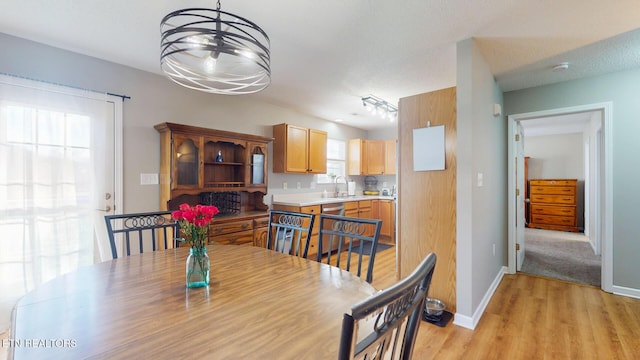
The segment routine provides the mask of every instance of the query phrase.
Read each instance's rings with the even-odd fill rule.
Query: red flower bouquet
[[[191,206],[185,203],[180,205],[179,210],[172,212],[172,218],[180,222],[181,230],[183,237],[181,240],[193,247],[200,249],[207,245],[208,226],[212,221],[214,216],[219,213],[218,207],[212,206],[199,205]]]
[[[210,279],[210,260],[207,254],[207,238],[209,225],[215,215],[219,213],[218,207],[212,206],[197,205],[192,207],[187,204],[181,204],[179,210],[172,212],[172,218],[180,222],[181,232],[183,236],[182,241],[190,245],[190,252],[186,262],[186,286],[189,288],[208,286]]]

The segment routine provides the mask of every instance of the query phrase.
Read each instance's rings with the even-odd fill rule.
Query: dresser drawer
[[[548,194],[569,195],[574,196],[576,189],[574,185],[574,187],[564,186],[545,186],[535,185],[530,187],[530,195],[537,194]]]
[[[209,236],[209,240],[208,243],[211,244],[213,243],[223,245],[239,245],[246,244],[253,245],[254,241],[254,234],[253,230],[247,230],[240,232],[225,234],[217,236]]]
[[[245,220],[225,223],[215,223],[211,225],[210,224],[209,233],[210,236],[215,236],[242,231],[248,230],[252,230],[253,226],[253,222],[250,218],[249,220]]]
[[[576,221],[575,217],[562,216],[544,215],[537,215],[535,214],[531,216],[531,222],[535,224],[563,225],[564,226],[576,226]]]
[[[269,226],[269,217],[267,216],[265,217],[257,218],[253,220],[253,227],[256,228],[266,227]]]
[[[531,194],[530,199],[531,203],[536,203],[559,204],[565,204],[574,205],[576,200],[575,196],[551,195],[535,195]]]
[[[545,215],[566,216],[575,217],[576,211],[575,206],[559,206],[547,205],[531,204],[531,213],[539,215]]]
[[[529,181],[531,186],[537,185],[550,186],[576,186],[577,181],[576,180],[554,179],[533,179]]]

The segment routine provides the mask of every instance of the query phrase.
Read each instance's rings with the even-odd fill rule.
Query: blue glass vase
[[[208,256],[206,247],[191,247],[186,262],[186,284],[187,288],[191,288],[204,287],[209,285],[210,277],[210,260]]]

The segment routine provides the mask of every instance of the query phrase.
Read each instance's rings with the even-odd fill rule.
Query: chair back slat
[[[179,223],[171,218],[171,211],[162,211],[158,212],[134,213],[129,214],[109,215],[105,216],[106,226],[111,248],[113,260],[125,255],[129,257],[137,244],[139,254],[147,250],[156,251],[160,249],[159,243],[162,243],[163,249],[167,249],[171,245],[176,246],[176,240],[179,236]],[[124,243],[123,248],[125,254],[118,254],[119,246],[116,244],[121,241]]]
[[[381,228],[382,221],[377,219],[356,218],[338,215],[320,214],[318,248],[317,261],[326,263],[350,271],[352,267],[357,269],[356,273],[360,278],[363,274],[363,262],[367,261],[365,278],[367,282],[372,283],[375,259]]]
[[[338,360],[357,359],[411,359],[415,342],[436,262],[436,255],[432,253],[426,257],[410,275],[388,288],[375,294],[351,307],[351,314],[344,314],[343,319],[339,349]]]
[[[315,220],[315,215],[302,213],[276,210],[271,210],[269,214],[269,228],[266,246],[268,249],[283,253],[306,258],[308,253],[310,239],[311,239],[313,225]]]

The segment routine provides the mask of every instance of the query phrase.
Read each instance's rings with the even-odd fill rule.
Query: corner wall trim
[[[505,273],[507,273],[507,267],[503,266],[500,270],[477,308],[474,312],[473,317],[468,317],[468,316],[457,313],[455,315],[453,324],[473,330],[479,322],[488,304],[496,290],[502,279]]]

